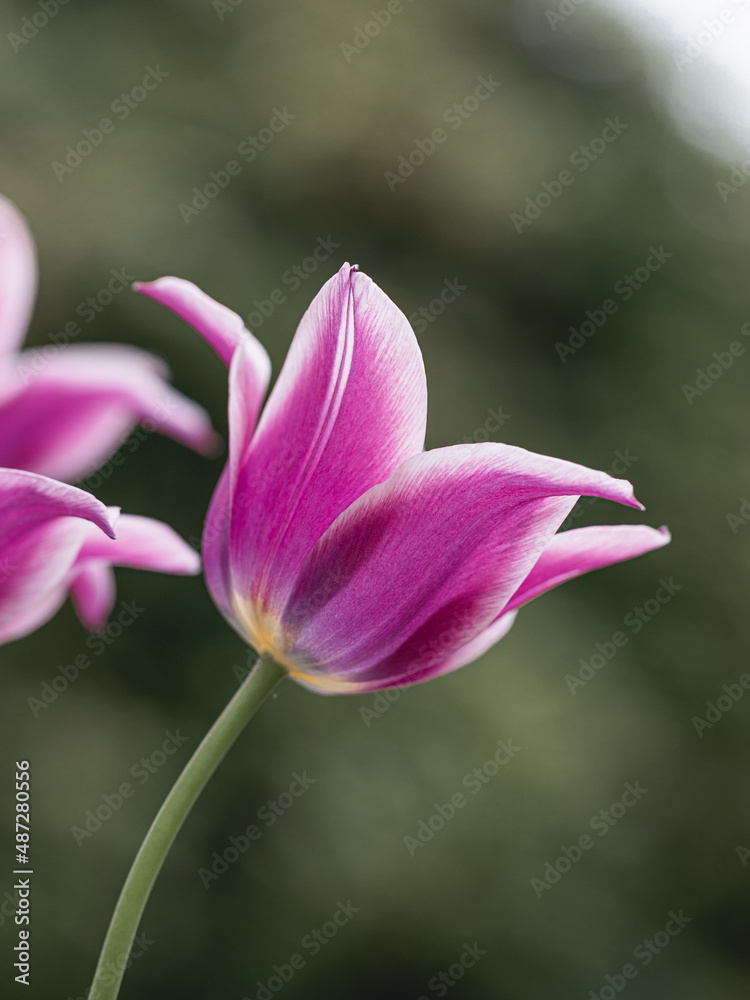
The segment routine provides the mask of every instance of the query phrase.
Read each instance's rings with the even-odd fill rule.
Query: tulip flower
[[[168,307],[197,329],[229,367],[229,460],[214,495],[205,525],[203,549],[208,587],[222,614],[260,655],[272,659],[298,681],[322,693],[363,692],[429,680],[473,661],[509,631],[519,607],[571,578],[666,545],[670,534],[641,525],[585,528],[556,533],[581,495],[600,497],[641,509],[630,483],[580,465],[494,442],[423,451],[428,396],[419,345],[404,315],[368,277],[347,264],[319,292],[301,322],[281,372],[261,414],[261,407],[271,376],[267,353],[235,314],[184,280],[168,277],[135,288]]]
[[[419,344],[403,314],[370,279],[347,264],[321,290],[302,319],[281,372],[261,414],[271,370],[268,355],[235,314],[186,281],[169,276],[135,288],[169,308],[197,330],[229,368],[229,457],[206,517],[203,550],[208,587],[222,614],[259,654],[258,661],[195,752],[157,814],[127,877],[104,941],[88,1000],[116,1000],[122,977],[110,974],[120,957],[129,953],[153,884],[178,831],[208,779],[259,706],[285,674],[319,692],[364,692],[428,680],[474,661],[509,630],[520,607],[546,591],[585,572],[645,553],[669,542],[669,533],[642,526],[593,527],[557,533],[581,494],[603,497],[642,509],[629,483],[575,464],[502,444],[486,443],[423,451],[428,396]]]
[[[33,473],[11,469],[0,469],[0,644],[26,636],[53,616],[70,593],[80,618],[93,632],[103,627],[114,600],[114,580],[111,566],[125,566],[179,574],[197,574],[200,570],[200,558],[168,525],[145,517],[121,516],[116,508],[107,508],[91,495],[79,489]]]
[[[10,202],[0,197],[0,467],[23,469],[70,482],[88,475],[111,456],[136,424],[142,423],[204,453],[214,450],[216,439],[204,409],[177,392],[165,381],[168,371],[160,359],[128,345],[69,343],[82,332],[77,324],[54,343],[22,353],[18,350],[26,333],[36,294],[37,274],[34,244],[24,219]]]

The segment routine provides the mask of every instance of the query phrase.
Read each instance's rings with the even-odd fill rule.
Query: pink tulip
[[[24,219],[10,202],[0,197],[0,467],[19,468],[71,482],[84,477],[107,460],[137,423],[144,423],[201,452],[214,450],[216,438],[204,409],[168,386],[166,365],[152,355],[127,345],[60,343],[18,354],[18,349],[26,333],[36,294],[37,274],[34,244]]]
[[[138,421],[150,420],[156,428],[199,450],[213,449],[215,437],[205,410],[173,390],[163,379],[167,369],[153,356],[128,346],[59,344],[25,353],[15,352],[25,334],[33,306],[37,281],[34,245],[25,221],[11,203],[0,197],[0,644],[25,636],[51,617],[70,593],[80,618],[92,631],[102,627],[116,597],[112,566],[120,565],[180,574],[198,574],[201,563],[196,553],[167,525],[144,517],[122,516],[84,492],[47,477],[76,480],[106,460]],[[113,541],[115,520],[118,538]]]
[[[602,497],[641,509],[629,483],[598,471],[503,444],[485,443],[423,451],[427,406],[426,384],[420,349],[405,316],[370,279],[347,264],[319,292],[301,322],[277,382],[258,420],[270,376],[269,357],[236,315],[185,281],[170,276],[136,288],[176,312],[203,336],[229,367],[229,459],[207,514],[203,544],[207,581],[215,602],[228,620],[259,654],[272,657],[299,681],[321,692],[362,692],[422,681],[452,671],[476,659],[508,631],[520,606],[574,576],[665,546],[670,534],[644,526],[589,527],[556,534],[581,494]]]
[[[106,507],[87,492],[33,473],[11,469],[0,469],[0,644],[28,635],[54,615],[69,593],[83,622],[93,631],[102,627],[114,601],[114,581],[111,566],[118,565],[182,574],[197,574],[200,570],[200,558],[170,527],[155,520],[133,516],[118,517],[118,509]]]

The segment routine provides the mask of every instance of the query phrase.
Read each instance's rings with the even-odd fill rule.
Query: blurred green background
[[[28,343],[43,346],[120,267],[139,280],[180,274],[247,317],[280,290],[271,315],[251,318],[278,371],[297,323],[319,286],[346,260],[356,262],[415,320],[430,387],[428,448],[489,437],[608,470],[622,453],[646,514],[585,501],[567,526],[606,522],[669,524],[675,540],[667,549],[566,585],[525,609],[509,636],[473,666],[384,702],[365,697],[320,698],[286,681],[242,737],[180,834],[143,919],[147,945],[126,976],[123,1000],[252,1000],[295,952],[306,961],[280,993],[284,998],[534,1000],[614,997],[738,1000],[750,994],[748,891],[750,694],[699,735],[693,721],[747,670],[750,531],[738,517],[750,492],[749,353],[689,403],[685,392],[748,322],[749,189],[721,198],[716,186],[732,168],[688,144],[645,66],[660,58],[592,2],[552,28],[546,12],[558,4],[409,0],[380,27],[369,3],[181,0],[119,4],[70,0],[25,42],[11,41],[42,6],[12,0],[0,14],[1,189],[25,212],[38,242],[42,285]],[[12,887],[10,796],[15,759],[29,758],[34,770],[33,998],[83,998],[119,888],[152,816],[196,744],[231,695],[248,663],[248,650],[217,613],[201,581],[119,570],[119,597],[144,609],[56,701],[34,715],[29,701],[87,646],[69,605],[37,634],[2,649],[2,894]],[[171,522],[185,537],[197,536],[224,458],[203,459],[153,434],[87,484],[103,501]],[[84,327],[86,340],[136,343],[166,358],[178,388],[205,405],[225,434],[226,371],[195,333],[156,305],[125,291]],[[405,843],[495,750],[499,739],[522,748],[423,848]],[[90,837],[78,844],[71,832],[177,730],[189,739]],[[253,823],[263,836],[206,889],[200,875]],[[79,165],[63,173],[52,167],[107,115],[117,126]],[[385,177],[440,126],[448,138],[400,184]],[[257,814],[304,772],[315,783],[269,826]],[[348,901],[358,912],[316,953],[302,941]],[[242,170],[195,215],[182,208],[232,159]],[[637,631],[626,616],[653,598],[663,578],[682,589]],[[619,630],[628,643],[583,685],[569,681]],[[111,106],[141,83],[150,66],[169,75],[123,118]],[[11,974],[12,922],[0,916],[2,996],[21,994]],[[673,255],[628,297],[616,284],[644,266],[652,247]],[[601,812],[621,800],[627,783],[648,790],[601,835]],[[498,88],[453,127],[451,114],[490,75]],[[320,240],[337,244],[297,287],[285,274],[311,257]],[[458,982],[435,980],[476,943],[485,952]],[[594,846],[555,880],[552,865],[587,832]],[[570,337],[609,298],[619,307],[592,336]],[[582,169],[580,147],[599,149],[606,118],[628,126]],[[541,211],[532,203],[565,169],[574,179]],[[432,306],[448,280],[466,287],[444,311]],[[665,946],[661,931],[680,909],[691,922]],[[272,135],[250,163],[236,151],[251,136]],[[288,119],[282,131],[265,133],[279,111]]]

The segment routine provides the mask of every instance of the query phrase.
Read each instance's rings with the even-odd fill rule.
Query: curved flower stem
[[[88,1000],[117,1000],[124,970],[143,911],[157,876],[176,836],[193,805],[213,773],[262,702],[286,672],[272,660],[261,658],[244,681],[205,737],[182,772],[155,818],[133,863],[115,909],[102,949]]]

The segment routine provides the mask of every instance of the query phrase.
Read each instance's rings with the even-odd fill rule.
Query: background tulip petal
[[[115,521],[116,539],[107,538],[99,533],[87,529],[76,564],[84,565],[90,560],[99,561],[103,560],[112,565],[135,568],[180,575],[197,575],[201,569],[200,555],[169,525],[151,518],[135,515],[122,515]]]
[[[180,575],[195,575],[200,572],[201,560],[196,551],[167,524],[150,518],[134,515],[123,515],[117,518],[118,509],[110,509],[111,516],[116,519],[117,540],[107,538],[85,526],[83,539],[73,569],[70,584],[70,595],[78,615],[85,627],[92,631],[102,629],[114,604],[116,595],[116,584],[112,566],[122,566]]]
[[[2,469],[0,473],[0,643],[27,635],[52,616],[65,599],[69,575],[86,533],[86,518],[110,536],[114,535],[107,508],[92,496],[76,488],[23,471]]]
[[[66,598],[70,571],[75,559],[82,536],[82,524],[71,523],[66,520],[43,523],[27,529],[10,544],[3,545],[0,561],[0,644],[20,638],[37,629],[55,614]]]
[[[0,196],[0,356],[16,350],[24,339],[32,313],[37,289],[37,269],[35,248],[29,229],[22,215],[8,199]]]
[[[557,534],[506,606],[505,611],[510,611],[532,600],[541,594],[581,574],[639,556],[669,543],[671,536],[666,528],[656,529],[643,525],[618,525],[614,526],[593,526],[574,529]]]
[[[85,628],[92,632],[98,631],[105,626],[116,599],[116,581],[114,571],[107,562],[98,560],[89,560],[74,571],[73,577],[69,584],[69,593],[77,615]]]
[[[0,552],[21,533],[25,530],[47,521],[65,516],[82,518],[91,521],[111,538],[116,538],[112,523],[113,515],[111,510],[90,494],[78,488],[26,471],[10,468],[0,468]]]
[[[270,360],[263,346],[246,328],[240,316],[222,304],[217,302],[192,283],[183,279],[167,276],[148,283],[136,282],[132,287],[139,293],[160,303],[180,317],[197,331],[215,351],[223,362],[229,367],[236,347],[240,340],[249,339],[259,374],[265,373],[264,396],[270,377]]]
[[[318,293],[301,322],[277,382],[272,391],[246,454],[238,457],[230,533],[230,556],[233,584],[240,602],[258,602],[275,612],[281,608],[310,549],[340,513],[369,488],[385,480],[402,462],[423,450],[428,394],[419,346],[405,316],[368,277],[346,264]],[[235,449],[234,436],[247,440],[240,420],[230,427],[230,447]]]
[[[17,391],[0,408],[0,465],[22,468],[59,479],[71,480],[83,477],[105,462],[123,442],[134,425],[142,422],[151,430],[158,430],[199,451],[206,452],[215,449],[217,438],[204,409],[172,388],[163,378],[168,374],[166,367],[152,355],[127,345],[71,345],[50,360],[39,371],[32,368],[32,355],[20,355],[17,365]]]
[[[399,672],[421,679],[489,627],[527,576],[580,495],[600,496],[640,508],[629,483],[575,464],[534,454],[515,447],[488,443],[440,449],[418,456],[403,465],[389,480],[358,499],[323,536],[310,555],[283,616],[284,629],[291,637],[294,662],[336,683],[397,682]]]

